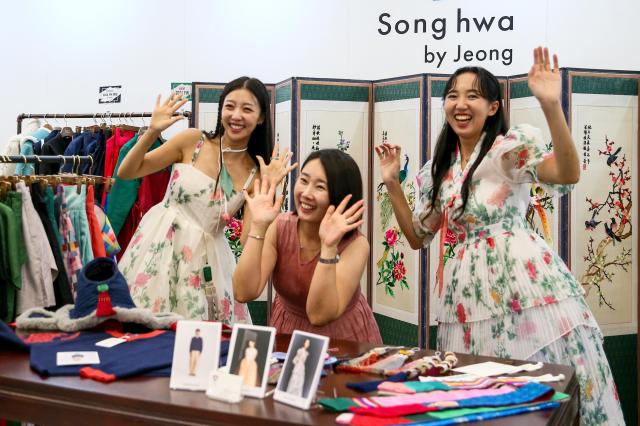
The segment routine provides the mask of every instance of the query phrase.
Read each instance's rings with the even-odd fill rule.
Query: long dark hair
[[[351,156],[337,149],[321,149],[310,154],[305,160],[300,170],[303,171],[307,163],[312,160],[319,159],[324,169],[327,179],[327,188],[329,195],[329,204],[337,207],[348,194],[352,195],[345,210],[363,198],[363,189],[361,173],[357,164]],[[343,239],[349,237],[356,231],[355,229],[344,235]]]
[[[473,73],[476,77],[474,84],[482,97],[491,103],[498,101],[498,109],[494,115],[487,117],[484,127],[485,136],[482,142],[479,155],[469,169],[461,191],[463,203],[455,219],[460,218],[465,210],[470,190],[473,174],[493,144],[498,135],[506,133],[507,127],[503,110],[500,84],[494,75],[482,67],[469,66],[460,68],[448,79],[443,96],[443,102],[450,91],[455,88],[458,76],[465,73]],[[452,163],[458,142],[458,136],[445,119],[445,121],[437,141],[432,161],[431,173],[433,182],[432,191],[430,195],[431,207],[429,213],[435,208],[442,182]]]
[[[214,132],[204,132],[209,139],[220,138],[224,135],[224,129],[221,118],[224,102],[228,94],[235,90],[243,88],[249,90],[256,98],[260,106],[263,122],[257,125],[253,132],[251,133],[247,148],[248,153],[257,167],[259,166],[257,158],[258,155],[262,157],[267,165],[270,163],[271,155],[274,145],[273,133],[271,120],[270,99],[269,94],[264,84],[259,79],[242,76],[226,84],[219,99],[217,119],[217,125]],[[220,162],[222,166],[222,145],[220,148]],[[216,187],[219,180],[220,170],[216,182]]]

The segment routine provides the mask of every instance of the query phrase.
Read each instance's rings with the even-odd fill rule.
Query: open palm
[[[275,191],[277,184],[265,179],[255,179],[254,186],[253,196],[246,194],[246,202],[252,214],[252,222],[267,225],[271,224],[279,214],[283,199],[282,195],[275,197]]]
[[[400,166],[401,148],[399,145],[383,144],[374,148],[378,156],[381,176],[383,182],[386,183],[397,181],[399,176]]]
[[[556,102],[559,101],[561,93],[561,78],[558,66],[558,60],[557,55],[553,54],[553,69],[551,66],[548,48],[539,47],[534,49],[534,62],[528,74],[528,82],[529,88],[534,96],[542,103]]]

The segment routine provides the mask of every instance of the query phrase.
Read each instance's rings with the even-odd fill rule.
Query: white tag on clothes
[[[210,398],[231,403],[235,403],[240,401],[243,399],[242,390],[242,376],[231,374],[218,370],[210,372],[206,395]]]
[[[101,341],[95,343],[95,345],[101,347],[110,348],[125,342],[127,342],[127,339],[119,338],[111,337],[113,338],[108,338]]]
[[[100,364],[99,356],[98,352],[94,351],[78,351],[76,352],[56,352],[56,366],[76,365]]]

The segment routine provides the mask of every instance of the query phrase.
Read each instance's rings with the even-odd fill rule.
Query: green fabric
[[[120,233],[128,215],[138,196],[138,191],[142,178],[127,180],[121,179],[116,176],[120,165],[127,154],[135,145],[138,139],[138,135],[136,135],[120,149],[117,162],[114,171],[115,182],[110,192],[107,197],[107,206],[106,213],[116,236]],[[156,140],[151,146],[149,151],[152,151],[161,145],[161,140]]]
[[[431,382],[409,381],[404,383],[405,386],[413,390],[417,393],[424,392],[428,392],[436,390],[444,390],[446,391],[451,390],[450,386],[444,383],[435,381]]]
[[[54,193],[52,188],[47,186],[44,192],[47,215],[52,225],[53,230],[58,242],[58,247],[62,247],[64,242],[60,233],[59,226],[59,220],[55,214],[54,199]]]
[[[354,403],[352,398],[339,397],[337,398],[327,398],[319,399],[318,403],[326,410],[332,412],[343,412],[348,411],[350,407],[357,407],[358,405]]]
[[[232,179],[226,168],[223,163],[221,167],[219,182],[222,189],[227,199],[228,199],[234,194],[234,190],[233,183]]]
[[[15,313],[17,291],[21,288],[21,267],[26,259],[26,252],[24,249],[24,242],[22,238],[21,219],[21,198],[16,198],[15,195],[21,196],[17,193],[9,193],[4,201],[0,203],[0,263],[6,283],[6,315],[2,320],[6,322],[13,322]],[[20,225],[16,222],[15,204],[19,204],[20,210]]]
[[[19,265],[21,266],[26,262],[27,258],[26,246],[25,246],[22,229],[23,229],[22,222],[22,195],[17,192],[11,192],[7,194],[4,203],[11,208],[16,225],[17,244],[16,248],[18,256]],[[20,280],[17,287],[20,288]]]

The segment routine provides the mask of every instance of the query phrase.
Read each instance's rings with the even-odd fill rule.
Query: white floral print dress
[[[525,220],[532,182],[538,182],[536,166],[548,155],[540,130],[521,124],[495,140],[492,147],[475,171],[465,211],[458,218],[458,207],[462,205],[461,190],[467,171],[475,161],[480,150],[479,142],[463,171],[459,152],[442,184],[436,208],[432,214],[427,215],[431,204],[429,195],[432,186],[431,161],[427,162],[418,174],[419,197],[414,214],[414,228],[419,236],[424,237],[425,247],[430,244],[435,233],[440,229],[445,237],[444,247],[432,244],[431,249],[441,253],[443,286],[440,293],[437,284],[431,297],[438,297],[438,349],[449,351],[570,365],[576,369],[581,389],[581,425],[622,425],[624,421],[613,379],[602,345],[602,334],[583,296],[584,291],[558,255],[527,224]],[[570,186],[544,185],[547,190],[562,193],[570,191]]]
[[[132,297],[137,306],[150,309],[154,312],[175,312],[189,319],[221,321],[228,324],[239,323],[251,323],[247,305],[233,302],[232,275],[237,262],[225,236],[225,227],[228,221],[240,208],[244,201],[243,193],[233,193],[226,197],[219,184],[214,194],[215,180],[195,167],[196,160],[204,141],[204,135],[196,146],[191,164],[179,163],[174,164],[164,200],[148,211],[143,218],[119,264],[119,268],[127,280]],[[254,169],[245,184],[245,189],[256,174]]]

